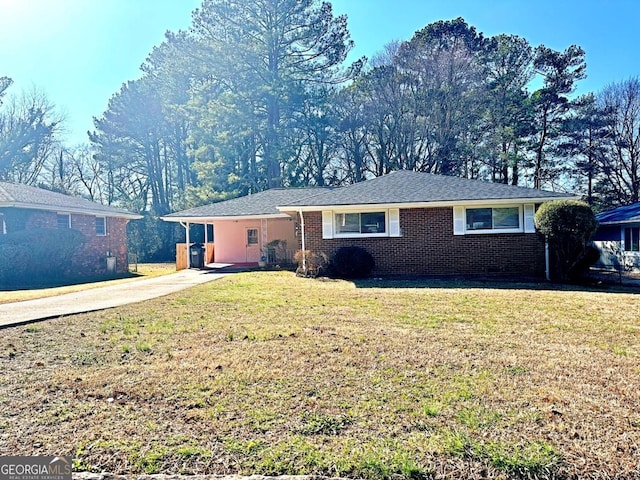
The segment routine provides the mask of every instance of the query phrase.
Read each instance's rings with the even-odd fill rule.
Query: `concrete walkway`
[[[18,302],[0,304],[0,328],[63,316],[111,308],[155,298],[173,293],[194,286],[216,280],[225,276],[230,273],[219,273],[209,270],[182,270],[176,273],[151,278],[147,278],[55,296]]]

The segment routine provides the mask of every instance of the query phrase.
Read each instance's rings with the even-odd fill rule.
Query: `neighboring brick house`
[[[70,228],[78,230],[84,234],[86,242],[73,259],[69,259],[77,270],[78,275],[98,275],[107,273],[108,269],[126,273],[128,267],[126,227],[128,220],[143,218],[141,216],[119,209],[99,204],[79,197],[75,197],[26,185],[0,182],[0,235],[17,231],[38,228]]]
[[[375,275],[512,275],[543,277],[546,272],[545,243],[543,237],[536,233],[533,218],[537,207],[544,202],[577,197],[555,192],[411,171],[397,171],[386,175],[339,188],[298,191],[297,198],[271,198],[277,211],[294,219],[290,226],[297,239],[297,247],[309,250],[323,252],[330,256],[341,246],[361,246],[375,258]],[[192,217],[192,221],[205,223],[207,207],[200,207],[202,215]],[[184,211],[172,215],[174,221],[187,218]],[[236,208],[241,206],[248,197],[234,199]],[[235,208],[235,220],[242,218],[242,209]],[[216,234],[216,247],[227,239]],[[216,207],[221,210],[226,202],[220,202]]]

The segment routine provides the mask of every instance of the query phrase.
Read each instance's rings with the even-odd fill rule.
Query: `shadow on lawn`
[[[357,288],[416,288],[427,289],[488,289],[521,290],[578,291],[600,293],[617,293],[640,294],[640,285],[622,285],[595,278],[586,279],[585,284],[564,284],[528,279],[509,277],[492,278],[474,277],[448,277],[426,276],[395,276],[352,280]]]
[[[31,282],[9,283],[0,282],[0,291],[6,292],[28,290],[36,290],[63,287],[81,285],[130,278],[144,277],[145,275],[133,272],[115,274],[85,277],[43,277],[35,279]]]

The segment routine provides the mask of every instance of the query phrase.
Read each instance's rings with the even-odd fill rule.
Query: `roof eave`
[[[580,197],[574,196],[561,196],[557,197],[540,197],[526,198],[492,199],[459,200],[449,201],[417,202],[396,203],[379,203],[357,204],[329,205],[296,205],[282,206],[276,207],[282,212],[314,211],[331,209],[332,210],[369,209],[374,208],[398,208],[402,209],[417,208],[431,208],[461,206],[478,205],[497,205],[542,203],[557,200],[574,200]]]
[[[221,216],[161,216],[160,219],[164,221],[171,222],[181,223],[185,222],[190,223],[203,223],[208,222],[230,220],[234,221],[245,220],[278,219],[281,218],[291,218],[288,214],[281,213],[275,214],[249,215]]]
[[[125,218],[130,220],[143,218],[142,215],[123,212],[112,212],[74,207],[40,204],[17,202],[0,202],[0,207],[7,208],[14,208],[38,210],[57,212],[81,214],[105,217]]]
[[[599,224],[602,225],[616,225],[627,224],[640,223],[640,218],[634,218],[636,219],[618,220],[602,221],[598,220]]]

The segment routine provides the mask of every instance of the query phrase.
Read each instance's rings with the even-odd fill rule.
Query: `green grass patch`
[[[336,435],[346,428],[352,423],[352,419],[347,415],[340,414],[336,416],[304,412],[301,422],[301,425],[298,429],[299,433],[306,435],[316,435],[320,434],[327,435]]]

